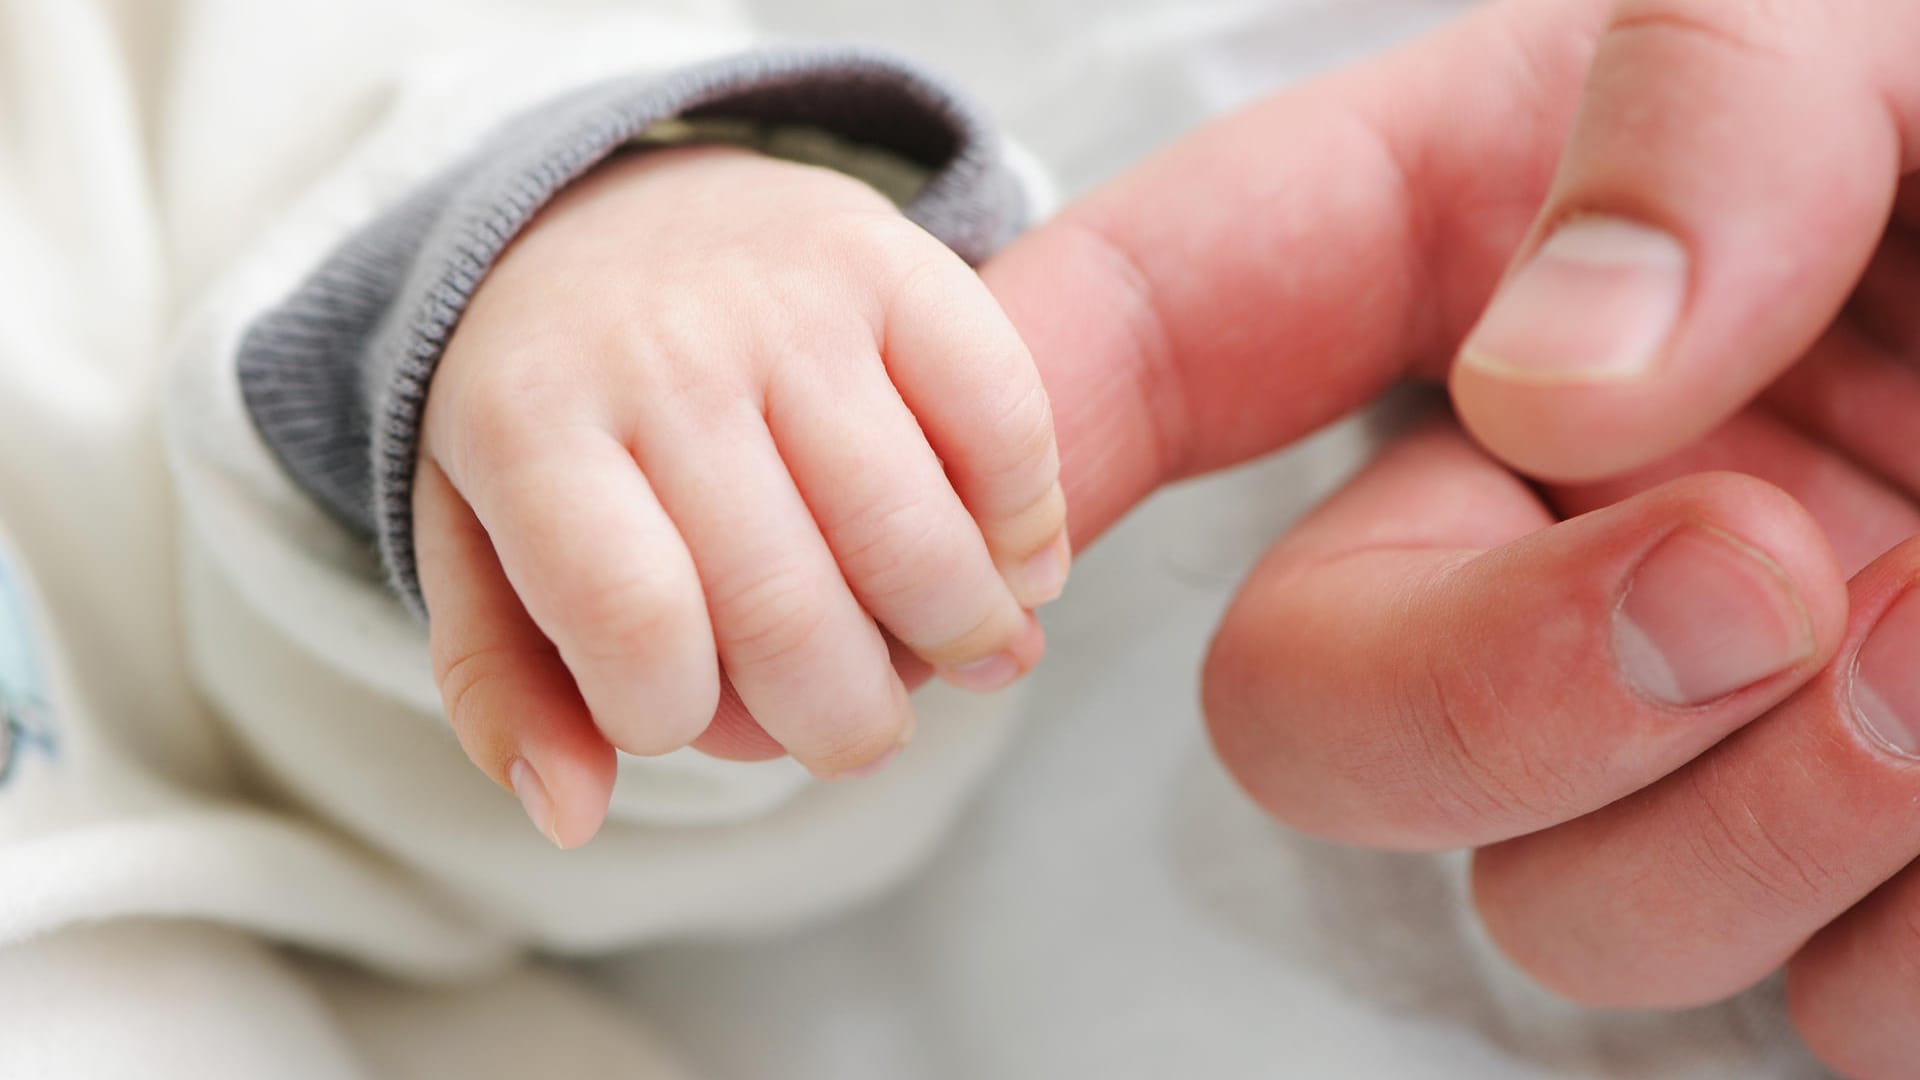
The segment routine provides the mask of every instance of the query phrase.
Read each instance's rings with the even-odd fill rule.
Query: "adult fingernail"
[[[1033,609],[1057,599],[1063,592],[1068,578],[1071,555],[1067,536],[1063,531],[1048,547],[1027,560],[1017,571],[1011,584],[1016,597],[1023,607]]]
[[[1852,696],[1855,715],[1866,731],[1882,745],[1903,756],[1920,757],[1920,590],[1910,590],[1889,608],[1858,653],[1853,677]]]
[[[1729,535],[1704,527],[1683,527],[1656,546],[1636,571],[1616,611],[1613,636],[1616,659],[1626,680],[1643,694],[1670,705],[1687,707],[1708,703],[1799,664],[1811,656],[1815,645],[1810,619],[1786,575],[1763,554]]]
[[[955,668],[943,670],[942,675],[947,681],[960,688],[978,692],[993,692],[1009,686],[1019,678],[1021,669],[1017,659],[1009,653],[1002,653],[985,660]]]
[[[546,786],[524,758],[515,758],[509,766],[508,775],[511,787],[535,827],[557,847],[563,847],[556,831],[554,805]]]
[[[1592,215],[1566,222],[1503,287],[1461,350],[1461,363],[1505,380],[1532,382],[1608,381],[1632,378],[1651,369],[1680,317],[1688,288],[1689,260],[1685,247],[1664,231],[1619,218]]]

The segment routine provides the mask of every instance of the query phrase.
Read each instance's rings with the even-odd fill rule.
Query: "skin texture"
[[[563,847],[585,842],[604,817],[617,749],[653,756],[696,743],[738,757],[787,752],[824,778],[856,775],[880,765],[913,731],[905,679],[936,669],[961,686],[993,690],[1028,670],[1045,646],[1030,609],[1059,593],[1067,568],[1064,504],[1047,400],[1029,354],[973,271],[854,178],[732,150],[692,149],[615,160],[564,194],[516,241],[477,292],[442,361],[428,404],[416,490],[417,537],[437,675],[453,727],[476,765],[520,795],[536,825]],[[709,734],[717,709],[734,720]]]
[[[1676,1006],[1714,1000],[1785,964],[1794,1019],[1815,1051],[1847,1076],[1901,1077],[1920,1054],[1920,881],[1920,764],[1867,733],[1856,716],[1862,652],[1920,571],[1920,448],[1915,199],[1905,181],[1920,104],[1920,72],[1898,46],[1920,30],[1916,3],[1512,0],[1488,5],[1424,42],[1262,103],[1199,131],[1021,240],[983,273],[1031,353],[1051,398],[1070,533],[1084,545],[1159,485],[1283,447],[1409,377],[1450,381],[1464,429],[1442,416],[1406,435],[1349,488],[1272,548],[1222,626],[1205,671],[1206,712],[1222,758],[1258,803],[1287,824],[1349,842],[1404,849],[1474,846],[1478,906],[1494,936],[1526,970],[1572,998],[1612,1005]],[[460,513],[462,440],[430,441],[421,499],[438,500],[444,549],[421,549],[431,604],[472,592],[471,620],[498,633],[435,646],[441,658],[506,657],[452,702],[463,741],[493,775],[535,731],[577,772],[543,772],[575,824],[603,803],[611,757],[592,757],[609,727],[580,702],[565,644],[553,648],[502,539]],[[1568,223],[1596,218],[1660,237],[1665,279],[1680,289],[1628,372],[1543,378],[1525,332],[1482,322],[1500,292],[1509,322],[1525,271]],[[1641,643],[1675,620],[1710,646],[1700,655],[1753,654],[1707,675],[1648,671]],[[723,707],[706,739],[751,738],[741,712]],[[1557,333],[1586,315],[1576,303],[1529,316]],[[681,718],[698,717],[718,685],[685,689]],[[471,408],[437,384],[429,407],[458,417]],[[1670,551],[1691,553],[1686,575],[1659,569]],[[634,536],[667,535],[636,517]]]

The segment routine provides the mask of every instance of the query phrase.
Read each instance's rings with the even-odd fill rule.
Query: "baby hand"
[[[770,737],[819,777],[855,776],[880,766],[911,736],[912,714],[889,638],[960,686],[991,691],[1020,678],[1045,647],[1030,610],[1060,593],[1070,560],[1050,408],[1030,356],[982,284],[960,259],[855,178],[730,149],[695,147],[614,160],[572,186],[516,240],[479,288],[443,356],[428,402],[414,496],[417,555],[437,678],[451,722],[474,762],[519,795],[537,825],[562,847],[581,844],[598,828],[613,781],[614,749],[654,756],[695,743],[711,723],[727,680]]]

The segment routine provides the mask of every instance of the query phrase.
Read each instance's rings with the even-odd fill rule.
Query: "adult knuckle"
[[[1112,378],[1124,389],[1127,402],[1144,419],[1156,466],[1155,476],[1184,476],[1195,449],[1192,406],[1173,328],[1177,324],[1166,288],[1148,272],[1148,265],[1123,238],[1125,232],[1107,221],[1068,211],[1047,227],[1080,257],[1069,264],[1104,281],[1121,303],[1109,316],[1120,321],[1123,331],[1117,338],[1128,344],[1111,359]]]
[[[1516,735],[1534,726],[1502,690],[1493,674],[1480,666],[1462,663],[1441,653],[1427,657],[1425,685],[1402,706],[1413,716],[1395,726],[1409,742],[1404,757],[1425,764],[1433,802],[1464,835],[1476,840],[1494,839],[1559,818],[1559,809],[1573,801],[1578,784],[1548,749]]]
[[[1743,906],[1760,917],[1791,916],[1836,887],[1836,868],[1812,849],[1788,844],[1771,829],[1744,794],[1731,784],[1704,776],[1690,778],[1698,808],[1697,827],[1686,831],[1680,856],[1694,863],[1694,873],[1705,877],[1708,888],[1738,897]]]

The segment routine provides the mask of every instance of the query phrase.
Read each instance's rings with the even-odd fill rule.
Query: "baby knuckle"
[[[1036,380],[999,405],[979,428],[983,441],[994,450],[994,460],[1000,463],[986,479],[1037,478],[1049,485],[1056,479],[1058,471],[1055,430],[1049,400],[1042,386]]]
[[[498,663],[501,658],[498,651],[481,649],[448,656],[435,655],[435,679],[440,688],[446,713],[457,724],[472,714],[474,691],[496,676]]]
[[[674,577],[664,573],[635,572],[616,579],[593,582],[564,603],[577,647],[586,659],[598,661],[628,661],[661,653],[663,643],[697,632],[700,614],[696,591]]]
[[[715,305],[696,294],[687,296],[685,286],[663,291],[645,319],[624,320],[620,325],[607,329],[599,355],[611,383],[632,388],[634,399],[668,399],[680,404],[705,404],[705,399],[697,396],[715,386],[717,374],[726,370],[723,358],[714,354],[727,352],[723,338],[716,332],[710,313]]]
[[[956,564],[950,553],[954,534],[944,526],[940,515],[922,499],[901,501],[872,501],[833,530],[837,559],[846,577],[866,599],[875,602],[918,601],[940,586]]]
[[[820,644],[829,619],[819,597],[800,573],[775,567],[731,589],[721,591],[714,599],[716,634],[731,665],[785,669],[802,664]]]
[[[922,279],[922,273],[944,264],[945,258],[930,258],[929,253],[945,257],[949,252],[921,228],[889,205],[877,208],[880,212],[858,212],[846,215],[833,226],[833,234],[849,253],[873,265],[861,269],[894,271],[903,286]]]
[[[569,413],[555,401],[556,392],[547,378],[529,378],[513,372],[503,372],[455,390],[458,419],[454,425],[454,466],[498,471],[529,458],[550,438],[551,424],[540,419]]]
[[[815,770],[831,773],[857,769],[878,759],[898,746],[905,722],[896,709],[877,705],[863,710],[856,710],[823,727],[805,752]]]
[[[513,652],[503,646],[446,654],[435,651],[434,667],[446,717],[457,738],[472,759],[483,769],[496,774],[510,755],[506,748],[510,735],[489,713],[487,705],[495,687],[507,678],[514,660]]]

